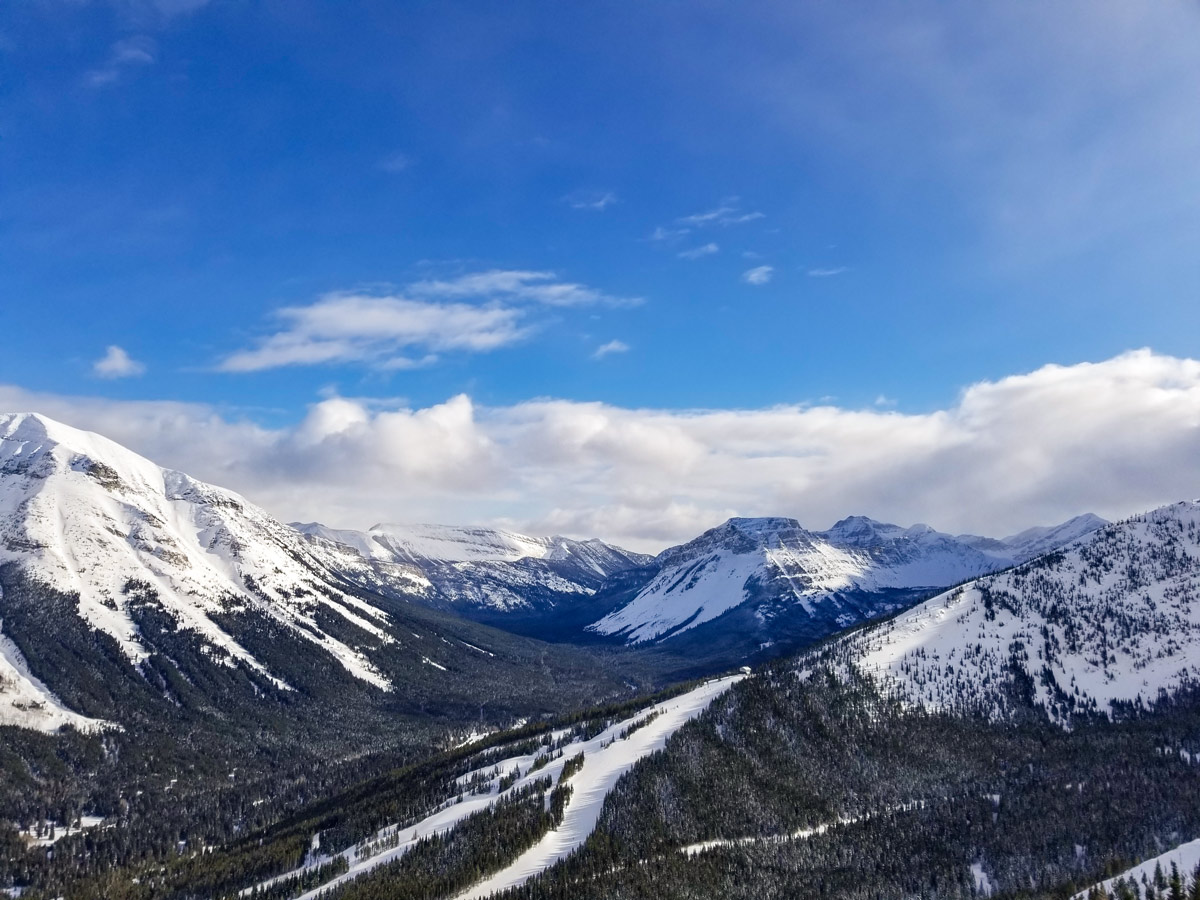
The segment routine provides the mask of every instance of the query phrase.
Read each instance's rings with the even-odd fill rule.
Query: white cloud
[[[1029,4],[993,2],[961,6],[920,0],[887,6],[866,19],[844,4],[777,5],[759,21],[762,28],[821,46],[822,53],[754,54],[733,74],[739,89],[729,90],[724,71],[718,77],[733,105],[754,104],[774,125],[791,131],[797,142],[844,164],[851,157],[874,188],[894,196],[904,190],[918,203],[932,181],[959,196],[966,236],[998,268],[1028,267],[1097,249],[1120,248],[1110,255],[1137,274],[1168,245],[1177,257],[1200,235],[1200,127],[1195,90],[1180,88],[1200,84],[1200,7],[1193,3],[1128,4],[1119,0],[1074,0]],[[698,67],[688,75],[707,77]]]
[[[705,211],[677,218],[676,222],[683,225],[694,227],[702,227],[710,225],[720,225],[725,226],[742,224],[764,218],[764,214],[758,211],[746,212],[740,209],[736,202],[737,198],[730,198],[729,200],[715,208]]]
[[[832,267],[830,268],[814,268],[808,269],[806,273],[808,277],[819,278],[823,278],[834,277],[843,274],[848,271],[848,267]]]
[[[766,284],[772,279],[775,268],[767,264],[749,269],[742,273],[741,279],[745,282],[749,284],[758,286]]]
[[[0,410],[33,410],[108,435],[159,462],[240,491],[285,520],[319,520],[341,527],[364,527],[381,520],[501,523],[535,532],[601,536],[642,550],[688,539],[731,515],[790,515],[817,529],[853,512],[905,524],[922,520],[946,531],[1001,535],[1089,511],[1116,518],[1200,493],[1200,362],[1142,350],[1097,363],[1057,366],[970,386],[946,409],[919,414],[821,405],[742,410],[654,410],[545,399],[503,407],[479,407],[463,395],[421,410],[337,397],[322,399],[297,426],[272,430],[201,404],[128,402],[59,396],[0,386]]]
[[[598,360],[610,355],[615,354],[626,353],[631,349],[628,344],[620,340],[614,339],[600,346],[593,352],[592,357]]]
[[[96,88],[108,86],[119,82],[126,71],[130,69],[154,64],[157,60],[158,48],[155,39],[145,35],[136,35],[117,41],[111,46],[106,64],[102,67],[87,72],[84,77],[85,85]]]
[[[116,345],[109,345],[104,356],[94,362],[92,369],[95,375],[102,378],[112,379],[135,376],[143,374],[145,370],[144,364],[132,359],[124,349]]]
[[[411,369],[436,363],[439,351],[485,352],[516,343],[531,334],[528,310],[517,304],[528,303],[560,307],[593,305],[630,306],[641,302],[640,298],[617,297],[581,284],[561,281],[550,271],[492,270],[444,279],[423,280],[407,286],[402,292],[379,295],[351,292],[330,292],[311,305],[280,308],[275,314],[282,327],[258,341],[256,346],[227,355],[216,367],[225,372],[249,372],[286,366],[349,363],[364,363],[385,370]]]
[[[591,211],[603,211],[609,206],[619,202],[616,194],[610,191],[596,191],[582,190],[573,192],[564,197],[563,201],[573,209]]]
[[[332,293],[309,306],[283,308],[276,313],[284,323],[283,329],[261,340],[256,347],[230,354],[217,367],[225,372],[250,372],[286,366],[355,362],[368,362],[386,369],[413,368],[415,363],[402,352],[418,347],[434,351],[488,351],[517,342],[528,333],[520,324],[521,311],[503,306],[412,300],[397,296]]]
[[[673,243],[692,232],[690,228],[683,228],[669,229],[662,226],[657,226],[647,239],[647,240],[654,243]]]
[[[448,279],[420,281],[408,287],[408,291],[419,296],[445,298],[489,298],[535,302],[552,306],[583,306],[588,305],[631,306],[641,304],[642,298],[615,296],[580,284],[559,281],[554,272],[521,270],[491,270],[484,272],[467,274]]]
[[[683,259],[694,260],[709,255],[715,254],[719,252],[719,246],[713,242],[708,243],[685,251],[680,252],[678,256]]]
[[[413,161],[411,157],[403,153],[395,153],[386,157],[379,162],[378,167],[380,171],[391,174],[397,174],[406,171],[413,165]]]

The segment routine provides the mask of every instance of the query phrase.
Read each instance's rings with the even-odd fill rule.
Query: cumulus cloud
[[[345,363],[365,363],[384,370],[408,369],[431,364],[445,351],[484,352],[517,343],[532,331],[526,304],[560,307],[595,305],[628,306],[641,302],[639,298],[617,297],[581,284],[559,280],[552,271],[492,270],[446,278],[414,282],[399,292],[379,295],[359,292],[335,292],[324,295],[314,304],[282,308],[274,314],[281,326],[252,347],[229,354],[218,365],[219,371],[248,372],[288,366]]]
[[[758,286],[767,284],[772,279],[774,271],[773,267],[769,265],[762,265],[744,271],[740,279],[749,284]]]
[[[116,345],[109,345],[104,356],[94,362],[92,368],[93,374],[101,378],[112,379],[136,376],[144,373],[145,369],[144,364],[132,359],[124,349]]]
[[[923,520],[945,531],[1001,535],[1091,511],[1112,519],[1200,493],[1200,361],[1169,357],[1142,350],[1097,363],[1056,366],[970,386],[948,408],[915,415],[887,409],[797,405],[745,410],[653,410],[559,400],[539,400],[502,407],[480,407],[465,395],[422,409],[340,397],[323,398],[294,427],[270,429],[207,406],[65,397],[0,386],[0,410],[33,410],[108,436],[161,463],[240,491],[285,520],[316,520],[343,527],[366,527],[380,520],[494,523],[538,532],[600,537],[649,551],[689,538],[733,515],[789,515],[816,529],[854,512],[904,524]]]
[[[677,255],[681,258],[691,260],[698,259],[708,255],[719,253],[719,245],[713,242],[710,242],[703,245],[687,250],[683,251]]]
[[[630,346],[623,341],[614,339],[598,347],[592,354],[593,358],[598,360],[610,355],[615,354],[625,353],[630,350]]]

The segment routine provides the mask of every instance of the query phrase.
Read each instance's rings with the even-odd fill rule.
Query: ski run
[[[521,790],[540,778],[551,777],[557,785],[565,763],[583,753],[583,767],[569,778],[572,791],[560,826],[546,834],[507,866],[459,895],[458,900],[479,899],[522,884],[577,850],[593,831],[599,819],[604,801],[619,779],[641,759],[664,748],[668,739],[744,676],[740,674],[711,680],[684,694],[661,702],[613,724],[590,740],[579,740],[564,747],[562,754],[547,765],[533,769],[536,754],[513,757],[459,777],[458,782],[465,785],[481,774],[496,772],[488,794],[463,794],[461,800],[452,800],[422,820],[406,827],[386,826],[370,838],[339,853],[350,866],[346,872],[298,896],[295,900],[314,900],[324,892],[402,857],[423,838],[448,832],[468,816],[486,810],[502,798]],[[303,866],[240,892],[243,897],[332,862],[334,856],[318,855]],[[516,772],[522,773],[504,792],[497,791],[499,780]],[[372,854],[371,850],[383,842],[389,849]],[[620,736],[634,725],[640,726],[625,737]]]

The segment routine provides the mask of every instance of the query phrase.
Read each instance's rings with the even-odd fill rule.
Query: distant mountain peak
[[[292,525],[309,539],[330,543],[351,550],[358,559],[342,556],[338,566],[343,575],[366,588],[455,610],[463,615],[501,624],[494,615],[517,612],[531,616],[552,610],[558,603],[591,596],[607,576],[647,564],[651,558],[594,539],[576,540],[561,536],[535,537],[492,527],[379,523],[366,532],[331,529],[317,523]]]

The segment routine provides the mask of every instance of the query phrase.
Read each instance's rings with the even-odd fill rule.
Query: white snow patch
[[[1068,724],[1070,706],[1110,713],[1113,702],[1149,703],[1188,684],[1200,682],[1200,503],[1179,503],[1096,531],[1065,550],[1003,573],[983,578],[935,597],[898,618],[845,638],[844,645],[851,647],[854,667],[878,679],[882,687],[907,702],[944,710],[973,708],[1002,719],[1014,662],[1026,671],[1036,701],[1057,721]],[[1051,673],[1057,692],[1045,683],[1044,672]]]
[[[1164,853],[1127,870],[1119,875],[1104,881],[1098,885],[1105,891],[1111,891],[1118,880],[1124,878],[1138,893],[1140,897],[1145,897],[1145,882],[1151,882],[1157,867],[1161,866],[1163,872],[1169,879],[1172,863],[1177,866],[1186,883],[1200,862],[1200,838],[1180,845]],[[1072,900],[1086,900],[1091,887],[1073,896]]]
[[[298,534],[236,494],[162,468],[111,441],[32,414],[0,415],[0,562],[19,563],[27,574],[62,592],[78,595],[78,616],[114,639],[134,666],[150,655],[129,612],[131,603],[152,595],[180,627],[201,636],[216,663],[241,663],[267,677],[278,689],[289,689],[285,682],[271,673],[215,621],[214,614],[254,610],[277,620],[298,637],[315,643],[338,660],[354,676],[387,690],[390,683],[362,653],[320,630],[314,615],[320,608],[334,612],[381,644],[393,640],[379,626],[389,621],[387,614],[332,585],[327,566]]]
[[[19,832],[20,837],[31,845],[41,847],[51,846],[63,838],[96,828],[102,825],[104,821],[103,817],[84,815],[78,820],[78,824],[74,822],[64,825],[55,821],[48,822],[43,825],[41,836],[37,832],[37,827],[32,827]],[[53,827],[53,837],[50,836]]]
[[[971,872],[976,891],[985,896],[991,896],[994,891],[993,885],[989,877],[983,868],[982,863],[976,862],[971,864]]]
[[[70,710],[38,679],[31,673],[24,658],[12,640],[2,633],[3,620],[0,620],[0,725],[13,725],[49,733],[54,732],[66,724],[83,731],[95,731],[107,727],[117,727],[112,723],[83,716]]]

